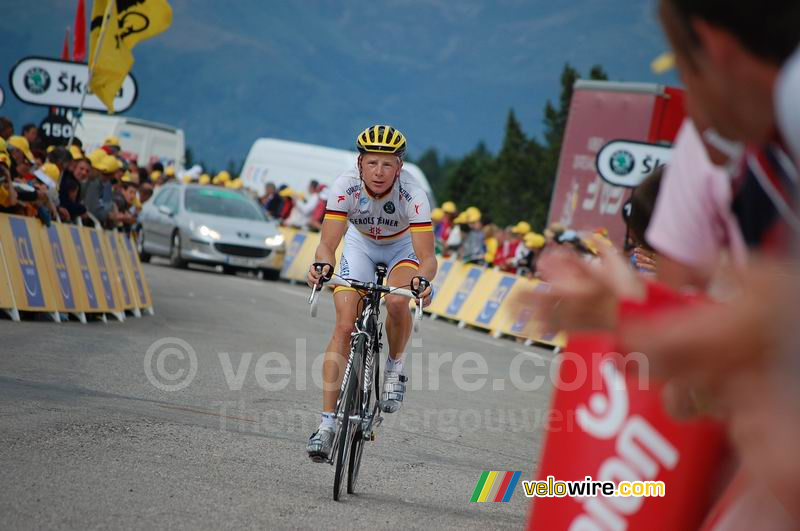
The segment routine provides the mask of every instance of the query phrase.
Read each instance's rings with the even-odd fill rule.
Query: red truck
[[[548,224],[556,222],[568,228],[579,230],[607,229],[611,240],[621,246],[624,242],[626,232],[621,213],[622,206],[630,195],[630,189],[609,184],[598,175],[596,168],[597,153],[610,141],[622,139],[657,144],[672,144],[685,115],[685,95],[682,89],[653,84],[578,80],[575,85],[559,160],[557,175],[549,209]]]

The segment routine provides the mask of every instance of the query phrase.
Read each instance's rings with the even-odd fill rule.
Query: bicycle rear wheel
[[[359,375],[363,350],[358,349],[358,342],[353,348],[353,362],[340,404],[340,409],[337,413],[338,433],[338,444],[336,450],[336,457],[333,496],[335,501],[339,501],[344,483],[344,477],[353,437],[355,431],[351,425],[350,417],[358,413],[357,404],[357,397],[359,390]]]

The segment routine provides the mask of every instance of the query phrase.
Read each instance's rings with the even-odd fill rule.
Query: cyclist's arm
[[[412,231],[412,244],[414,251],[419,261],[419,270],[418,274],[431,282],[437,273],[438,263],[435,254],[435,238],[432,231]]]
[[[335,266],[336,263],[335,252],[347,230],[348,224],[345,220],[333,219],[327,215],[322,224],[320,241],[315,254],[315,262],[322,263],[327,263]]]

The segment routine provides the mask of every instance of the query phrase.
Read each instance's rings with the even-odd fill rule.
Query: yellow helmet
[[[546,241],[545,237],[540,234],[532,232],[530,232],[524,235],[523,241],[526,247],[530,249],[539,249],[545,246]]]
[[[480,210],[476,207],[472,206],[467,208],[464,212],[467,222],[468,223],[474,223],[480,221],[482,216]]]
[[[440,208],[434,208],[431,212],[431,220],[435,222],[439,221],[444,217],[444,213],[442,209]]]
[[[211,180],[210,176],[207,174],[203,174],[199,177],[198,184],[202,185],[206,185],[210,184]]]
[[[456,214],[457,212],[457,208],[454,202],[452,201],[447,201],[442,204],[442,211],[447,214]]]
[[[366,129],[359,134],[357,140],[357,148],[360,153],[379,153],[394,154],[402,158],[406,150],[406,140],[404,136],[400,131],[389,125],[375,125]]]
[[[519,221],[512,229],[512,233],[523,236],[531,232],[531,227],[529,223],[525,221]]]

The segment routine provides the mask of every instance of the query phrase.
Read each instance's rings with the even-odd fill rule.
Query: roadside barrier
[[[58,323],[63,315],[71,314],[84,323],[93,315],[105,321],[108,314],[123,322],[127,311],[138,318],[144,312],[153,314],[152,297],[144,276],[136,248],[129,235],[113,231],[56,223],[46,228],[38,219],[4,214],[0,214],[0,308],[8,313],[14,321],[20,319],[20,311],[45,313]]]

